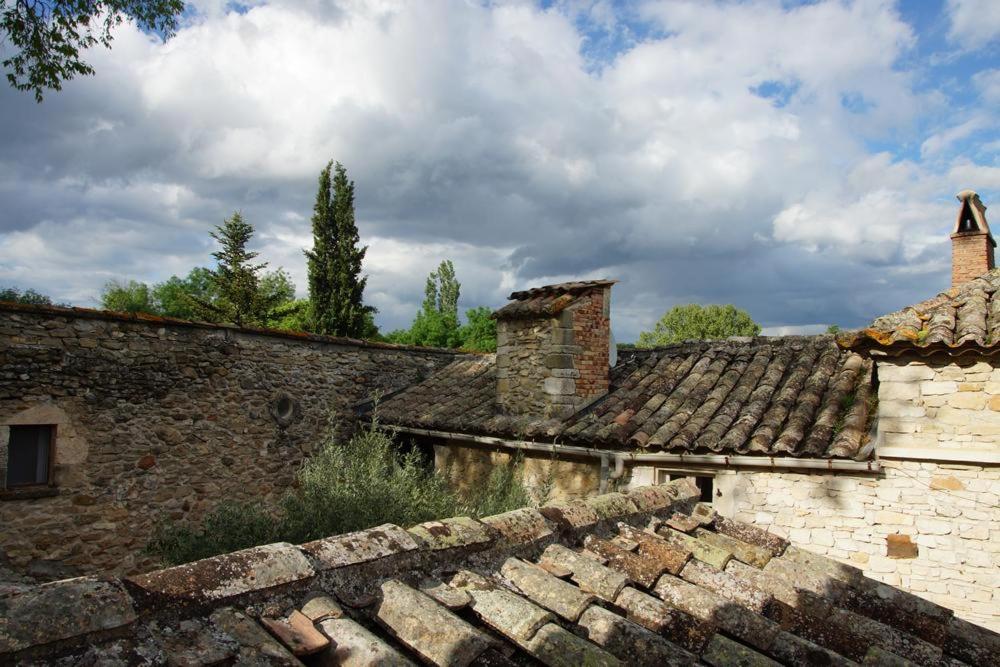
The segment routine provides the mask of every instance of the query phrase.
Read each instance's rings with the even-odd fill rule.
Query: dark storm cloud
[[[208,1],[202,14],[165,46],[124,28],[111,51],[92,54],[99,76],[72,82],[40,105],[11,90],[0,90],[0,240],[0,282],[37,288],[59,299],[91,304],[108,278],[159,280],[210,261],[209,230],[238,208],[256,227],[262,257],[289,270],[304,291],[304,259],[317,174],[329,158],[343,161],[357,184],[358,223],[368,252],[369,300],[379,308],[382,328],[405,326],[421,303],[424,278],[444,257],[454,259],[463,288],[462,306],[500,305],[510,290],[547,281],[606,276],[620,279],[613,301],[618,340],[629,340],[677,302],[735,303],[767,326],[854,325],[945,287],[951,191],[973,183],[953,183],[946,146],[927,164],[869,150],[867,141],[918,124],[917,110],[942,95],[916,91],[912,75],[897,65],[913,45],[914,33],[887,3],[850,6],[826,2],[789,12],[774,4],[651,3],[631,14],[651,22],[645,38],[627,40],[596,67],[570,2],[546,12],[529,3],[338,3],[260,5],[236,16]],[[754,93],[766,81],[799,81],[780,107]],[[840,104],[847,91],[870,103],[860,114]],[[963,174],[984,172],[963,162]]]

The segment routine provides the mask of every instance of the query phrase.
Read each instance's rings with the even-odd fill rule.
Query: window
[[[8,488],[12,487],[46,485],[50,483],[55,436],[55,425],[41,425],[21,426],[15,425],[9,427],[10,433],[8,448],[6,484]]]
[[[679,479],[687,478],[691,478],[695,483],[700,492],[700,502],[708,503],[712,503],[714,499],[714,476],[708,475],[697,475],[689,473],[666,470],[657,470],[657,482],[661,484]]]

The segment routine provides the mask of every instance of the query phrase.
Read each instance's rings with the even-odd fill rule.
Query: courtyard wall
[[[331,438],[347,436],[356,423],[356,406],[378,394],[412,384],[453,359],[450,352],[365,343],[358,341],[233,328],[78,309],[44,308],[0,304],[0,527],[0,554],[16,568],[59,577],[76,571],[134,573],[156,565],[142,551],[159,520],[194,520],[223,500],[272,501],[291,485],[302,460]],[[9,430],[12,425],[56,425],[52,484],[41,488],[4,488]]]

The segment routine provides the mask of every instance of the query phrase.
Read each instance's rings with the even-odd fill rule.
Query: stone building
[[[875,321],[870,328],[841,336],[746,338],[615,352],[608,317],[613,280],[574,282],[518,292],[497,312],[499,343],[496,355],[471,355],[71,309],[0,305],[0,558],[49,578],[70,568],[130,573],[149,568],[141,549],[161,518],[194,519],[223,499],[272,499],[289,485],[300,461],[332,434],[346,434],[374,392],[381,392],[380,420],[434,450],[437,465],[460,487],[481,483],[496,462],[521,454],[531,483],[553,486],[553,497],[565,499],[689,478],[721,517],[746,522],[953,610],[958,617],[993,627],[1000,627],[1000,417],[1000,369],[994,359],[1000,325],[1000,273],[992,268],[994,244],[979,197],[964,191],[953,234],[954,284],[949,292]]]
[[[272,500],[287,489],[304,457],[333,436],[343,436],[354,426],[356,403],[420,380],[456,357],[449,351],[404,348],[349,340],[244,329],[87,310],[0,304],[0,563],[47,578],[83,571],[138,572],[154,565],[143,551],[157,523],[167,519],[196,519],[223,500]]]
[[[0,594],[0,663],[112,665],[434,665],[442,667],[543,664],[558,667],[789,665],[988,665],[1000,654],[1000,635],[955,617],[951,610],[865,577],[855,568],[799,548],[762,529],[725,518],[697,500],[701,492],[686,480],[482,518],[453,517],[404,528],[390,524],[300,545],[272,544],[127,578],[82,577]]]
[[[513,293],[510,304],[496,312],[499,335],[497,355],[460,357],[425,380],[392,395],[382,406],[382,421],[435,448],[437,464],[459,487],[480,484],[494,463],[520,453],[533,483],[554,482],[557,496],[579,496],[689,476],[720,514],[760,526],[812,551],[861,567],[865,574],[955,609],[959,616],[1000,628],[1000,367],[993,352],[1000,350],[1000,271],[993,269],[994,242],[978,195],[964,191],[953,233],[953,287],[940,296],[876,320],[870,328],[840,336],[751,338],[681,344],[658,349],[623,352],[617,360],[601,346],[611,337],[607,311],[612,281],[567,283]]]

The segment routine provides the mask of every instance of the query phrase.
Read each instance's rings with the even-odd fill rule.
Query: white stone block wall
[[[878,433],[878,447],[936,448],[1000,452],[1000,368],[982,360],[928,361],[921,359],[878,360],[877,373],[879,382]]]
[[[1000,467],[891,460],[882,460],[883,474],[866,476],[838,474],[760,472],[725,472],[717,475],[716,487],[723,493],[715,502],[720,512],[776,533],[807,549],[858,566],[868,576],[912,592],[954,610],[957,616],[1000,631]],[[889,535],[907,535],[919,551],[915,558],[890,558],[888,550]]]

